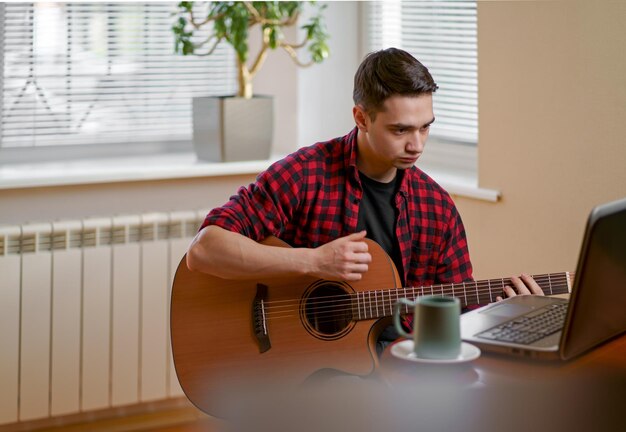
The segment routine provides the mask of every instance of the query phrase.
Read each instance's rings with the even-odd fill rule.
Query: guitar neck
[[[407,298],[413,300],[426,295],[452,296],[459,299],[462,307],[475,304],[486,304],[495,302],[497,297],[502,295],[504,286],[511,285],[510,279],[499,278],[486,280],[434,285],[423,287],[402,288],[359,292],[355,294],[352,300],[352,310],[353,318],[357,320],[364,320],[380,318],[392,315],[394,306],[399,298]],[[559,273],[534,275],[533,278],[542,289],[546,295],[552,295],[570,293],[573,282],[573,275],[567,271]],[[411,312],[407,305],[405,312]]]

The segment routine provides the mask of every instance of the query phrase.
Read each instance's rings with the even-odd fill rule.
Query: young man
[[[377,241],[394,261],[404,285],[414,287],[443,283],[455,283],[472,280],[472,268],[462,221],[452,200],[446,191],[414,165],[424,150],[430,127],[434,120],[432,95],[438,88],[426,67],[405,51],[391,48],[367,55],[356,72],[353,91],[355,128],[345,136],[301,149],[274,164],[258,176],[257,181],[246,188],[242,188],[225,205],[210,212],[188,251],[187,262],[190,269],[226,278],[252,279],[272,275],[312,275],[324,279],[359,280],[368,269],[371,259],[364,237]],[[505,289],[504,295],[541,293],[540,287],[528,276],[512,277],[512,286]],[[271,234],[289,243],[293,248],[272,247],[257,243]]]

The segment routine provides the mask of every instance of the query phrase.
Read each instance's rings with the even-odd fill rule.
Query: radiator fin
[[[112,243],[117,245],[119,244],[123,244],[128,243],[128,227],[124,226],[113,227],[112,239]]]
[[[7,237],[7,244],[6,248],[8,256],[9,255],[13,255],[20,254],[21,250],[21,237],[18,235],[10,235],[8,236]]]
[[[21,269],[20,256],[16,254],[0,256],[0,381],[0,424],[18,421],[18,407],[19,387],[18,383],[19,371],[19,346],[20,324],[20,299]],[[0,238],[5,238],[9,236],[0,234]]]
[[[52,316],[51,385],[50,412],[52,416],[67,415],[79,412],[80,406],[80,346],[81,324],[81,306],[82,254],[80,249],[71,248],[67,249],[53,250],[52,260],[53,264],[52,273]]]
[[[34,253],[37,247],[37,243],[36,234],[25,234],[21,239],[19,252],[23,254],[28,253]]]
[[[7,235],[0,235],[0,256],[13,255],[17,255],[21,253],[21,236],[18,234],[11,234]]]

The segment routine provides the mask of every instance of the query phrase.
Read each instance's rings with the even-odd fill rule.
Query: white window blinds
[[[174,53],[174,40],[171,28],[176,3],[166,2],[140,3],[6,3],[1,5],[0,47],[2,60],[0,149],[64,145],[125,144],[191,140],[191,96],[234,94],[236,87],[235,58],[231,47],[224,43],[209,57],[185,57]]]
[[[367,38],[366,42],[367,52],[394,46],[408,51],[428,68],[440,88],[433,97],[436,121],[431,130],[431,135],[446,139],[477,144],[478,132],[477,80],[477,26],[476,1],[447,0],[443,1],[388,1],[368,2],[366,6]]]

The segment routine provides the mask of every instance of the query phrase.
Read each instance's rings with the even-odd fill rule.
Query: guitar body
[[[283,385],[299,385],[314,373],[327,369],[338,370],[348,374],[365,375],[372,373],[377,364],[375,340],[389,319],[352,319],[353,311],[341,304],[346,294],[401,287],[400,279],[392,261],[377,243],[367,240],[373,262],[361,281],[348,283],[321,280],[310,277],[275,278],[264,280],[227,280],[188,270],[184,256],[178,267],[173,284],[171,304],[171,333],[173,357],[179,382],[190,401],[205,413],[225,418],[241,396],[254,393],[268,383]],[[280,247],[290,247],[276,238],[268,238],[263,244]],[[333,306],[332,317],[328,313],[327,305]]]

